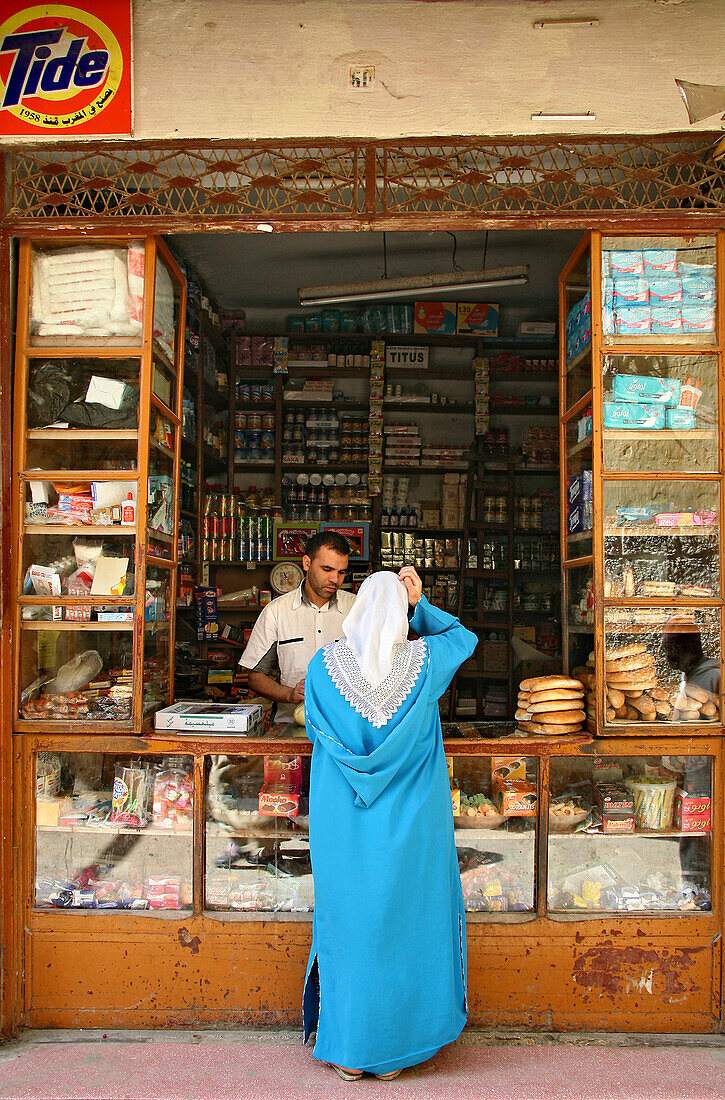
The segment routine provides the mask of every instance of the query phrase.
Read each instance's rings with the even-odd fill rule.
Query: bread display
[[[585,685],[580,679],[564,676],[549,676],[525,679],[520,686],[515,716],[520,730],[531,735],[559,735],[580,733],[587,716],[584,708],[585,694]]]
[[[645,643],[635,642],[622,645],[608,645],[605,650],[605,719],[606,723],[629,722],[720,722],[720,698],[694,682],[684,680],[679,683],[661,681],[657,669],[656,658]],[[574,670],[580,677],[585,688],[584,706],[587,718],[596,721],[596,690],[594,668],[594,654],[591,653],[586,666]],[[691,630],[689,617],[681,619],[684,626]]]

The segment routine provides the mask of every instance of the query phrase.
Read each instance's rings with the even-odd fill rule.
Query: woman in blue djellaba
[[[304,1042],[316,1028],[315,1057],[332,1066],[346,1080],[359,1080],[365,1072],[386,1080],[427,1059],[461,1034],[467,1012],[465,917],[455,844],[449,780],[437,703],[461,663],[473,653],[478,639],[454,617],[431,605],[422,594],[421,580],[411,566],[398,573],[383,571],[366,578],[343,624],[343,638],[319,651],[309,665],[305,687],[306,731],[313,744],[310,781],[310,844],[315,893],[312,943],[303,994]],[[408,641],[409,628],[419,637]]]

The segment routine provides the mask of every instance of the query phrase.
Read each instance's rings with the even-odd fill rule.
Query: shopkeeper
[[[340,590],[348,568],[349,546],[345,539],[335,531],[322,531],[308,540],[302,560],[305,578],[301,586],[275,599],[262,610],[253,628],[250,639],[239,662],[242,667],[249,669],[250,691],[277,702],[276,720],[280,722],[292,721],[294,710],[304,698],[304,682],[308,664],[319,649],[341,638],[343,621],[355,600],[354,594]],[[279,682],[270,676],[276,662],[279,667]]]

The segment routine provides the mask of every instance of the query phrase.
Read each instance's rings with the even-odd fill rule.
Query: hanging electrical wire
[[[452,238],[453,242],[452,257],[452,264],[453,270],[462,270],[460,266],[458,265],[456,260],[457,250],[457,239],[456,234],[451,231],[446,231],[448,235]]]

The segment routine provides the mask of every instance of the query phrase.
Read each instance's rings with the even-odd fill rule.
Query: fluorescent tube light
[[[596,116],[594,112],[568,113],[551,113],[541,112],[532,113],[530,121],[536,121],[540,120],[549,121],[596,121]]]
[[[525,285],[529,280],[529,265],[514,266],[475,271],[458,271],[420,276],[381,279],[364,283],[303,287],[297,289],[301,306],[332,305],[380,300],[401,299],[415,300],[421,297],[452,292],[493,288],[510,285]]]

